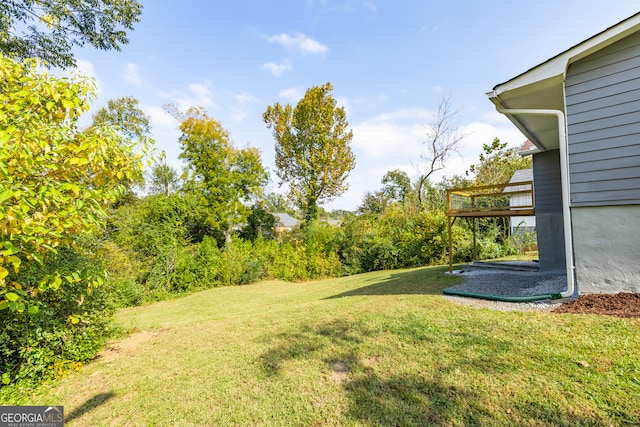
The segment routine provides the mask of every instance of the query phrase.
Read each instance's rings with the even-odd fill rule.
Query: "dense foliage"
[[[3,385],[27,385],[60,375],[94,357],[112,331],[110,319],[114,309],[153,302],[212,287],[248,284],[263,280],[303,281],[312,279],[442,263],[447,259],[447,224],[444,201],[446,188],[470,183],[459,176],[433,184],[421,174],[413,181],[404,171],[392,170],[383,177],[380,189],[367,193],[357,214],[342,211],[332,216],[316,204],[340,194],[346,187],[346,178],[354,163],[345,113],[330,95],[331,85],[310,89],[297,107],[274,105],[263,115],[276,135],[280,178],[290,183],[297,210],[282,196],[263,192],[268,177],[257,148],[235,148],[226,130],[200,107],[173,114],[180,119],[181,159],[186,163],[182,175],[165,164],[157,163],[147,177],[147,195],[139,196],[133,190],[142,180],[142,162],[150,152],[149,121],[133,98],[114,99],[94,116],[92,124],[82,131],[77,125],[78,118],[88,107],[93,88],[87,81],[47,76],[31,60],[20,63],[0,57],[0,269],[0,374]],[[491,258],[516,252],[519,247],[499,223],[484,222],[478,240],[480,257]],[[513,168],[518,159],[504,145],[493,143],[474,170],[482,180],[485,171]],[[469,261],[473,252],[469,225],[460,221],[453,230],[455,261]],[[302,218],[302,225],[284,232],[273,213],[286,213]]]
[[[74,46],[82,46],[88,43],[97,49],[106,50],[120,50],[121,46],[128,43],[126,30],[133,30],[133,24],[138,22],[143,6],[135,0],[50,0],[44,1],[22,0],[3,0],[0,4],[0,53],[18,60],[29,58],[39,58],[49,65],[64,68],[75,66],[75,59],[72,51]]]
[[[93,86],[86,80],[55,77],[41,71],[36,61],[16,62],[0,55],[0,331],[0,372],[3,384],[19,379],[43,378],[43,371],[52,372],[54,367],[88,359],[99,346],[107,317],[107,306],[103,304],[103,290],[97,290],[103,279],[100,263],[94,255],[94,246],[86,242],[103,229],[107,216],[107,207],[117,201],[124,191],[126,183],[140,179],[144,170],[141,161],[151,142],[133,141],[110,126],[97,123],[82,131],[77,124],[79,116],[88,109],[93,93]]]

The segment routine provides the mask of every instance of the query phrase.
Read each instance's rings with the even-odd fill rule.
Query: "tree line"
[[[90,361],[114,332],[111,316],[117,308],[147,303],[213,287],[246,284],[268,279],[295,281],[441,263],[445,259],[447,245],[444,194],[447,187],[504,180],[528,162],[498,140],[484,146],[484,154],[467,175],[432,182],[433,173],[443,167],[464,136],[457,125],[458,114],[449,98],[443,98],[425,137],[424,168],[413,177],[400,170],[388,171],[379,188],[366,194],[356,212],[341,212],[339,226],[321,221],[322,205],[345,192],[356,160],[350,145],[352,137],[345,110],[336,103],[330,83],[310,88],[295,106],[273,103],[262,115],[266,126],[272,130],[276,149],[276,176],[289,192],[285,196],[264,191],[270,179],[256,147],[236,148],[222,124],[197,105],[184,111],[170,105],[165,108],[179,121],[182,171],[173,170],[154,149],[149,120],[133,98],[114,99],[95,113],[88,127],[79,126],[79,117],[88,111],[96,92],[90,79],[49,76],[42,66],[72,66],[71,46],[89,43],[100,49],[119,49],[143,9],[138,2],[113,0],[32,2],[13,0],[0,4],[0,371],[3,394],[53,378]],[[519,250],[503,222],[487,220],[481,224],[480,253],[489,258]],[[457,261],[470,260],[470,229],[462,223],[454,233]],[[302,225],[291,232],[277,233],[274,213],[287,212],[299,218]],[[17,28],[36,18],[50,30],[20,35]]]

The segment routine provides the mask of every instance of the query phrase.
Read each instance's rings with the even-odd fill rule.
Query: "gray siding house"
[[[541,270],[566,269],[568,288],[564,295],[594,293],[640,292],[640,14],[636,14],[506,82],[498,85],[487,94],[499,112],[505,114],[536,147],[533,153],[533,164],[537,234]]]

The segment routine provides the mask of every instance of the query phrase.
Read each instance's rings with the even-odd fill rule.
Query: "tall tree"
[[[348,188],[347,179],[349,173],[355,166],[355,159],[350,146],[353,133],[349,130],[344,108],[338,106],[331,94],[333,87],[329,82],[321,86],[309,88],[294,109],[290,104],[284,106],[278,103],[268,107],[264,113],[263,118],[268,127],[273,129],[273,135],[276,141],[276,174],[281,180],[280,185],[287,182],[291,196],[296,204],[305,214],[305,223],[309,223],[318,218],[318,204],[329,201],[339,196]]]
[[[106,206],[118,199],[124,190],[124,183],[142,175],[143,166],[141,160],[144,154],[136,150],[142,147],[129,145],[118,132],[108,126],[95,126],[83,131],[78,130],[77,122],[79,115],[89,109],[89,99],[93,98],[92,87],[87,81],[53,77],[39,71],[41,68],[35,60],[26,60],[21,63],[0,56],[0,309],[8,308],[14,311],[24,311],[26,299],[36,299],[49,289],[57,290],[64,280],[72,284],[79,278],[58,271],[41,278],[36,288],[29,288],[20,284],[19,270],[22,264],[42,261],[45,255],[60,246],[73,246],[79,236],[93,232],[105,224]],[[37,304],[28,308],[37,309]]]
[[[210,208],[210,224],[224,233],[226,241],[230,241],[232,228],[245,221],[250,209],[247,205],[254,197],[260,195],[267,180],[268,176],[262,164],[259,151],[252,147],[237,149],[231,143],[228,132],[222,127],[220,123],[200,108],[190,108],[186,113],[178,115],[183,120],[180,125],[182,150],[179,157],[187,162],[186,173],[188,188],[202,193]]]
[[[451,96],[439,98],[437,111],[434,115],[433,121],[427,125],[426,139],[424,143],[427,147],[427,152],[420,157],[426,163],[426,168],[420,172],[416,185],[416,189],[418,200],[421,205],[424,200],[424,189],[430,178],[434,173],[445,168],[446,162],[451,155],[459,150],[462,140],[467,136],[459,126],[461,110],[454,108]]]
[[[72,50],[74,46],[82,46],[88,43],[98,49],[119,51],[123,45],[128,43],[126,30],[133,30],[134,23],[138,22],[143,7],[137,0],[1,0],[0,5],[0,52],[17,60],[33,57],[45,61],[46,65],[67,68],[75,65],[75,59]]]

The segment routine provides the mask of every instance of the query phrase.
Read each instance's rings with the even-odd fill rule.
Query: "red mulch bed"
[[[571,300],[563,304],[553,312],[557,313],[597,314],[628,318],[640,318],[640,294],[632,293],[620,293],[616,294],[595,294],[583,295],[574,300]]]

